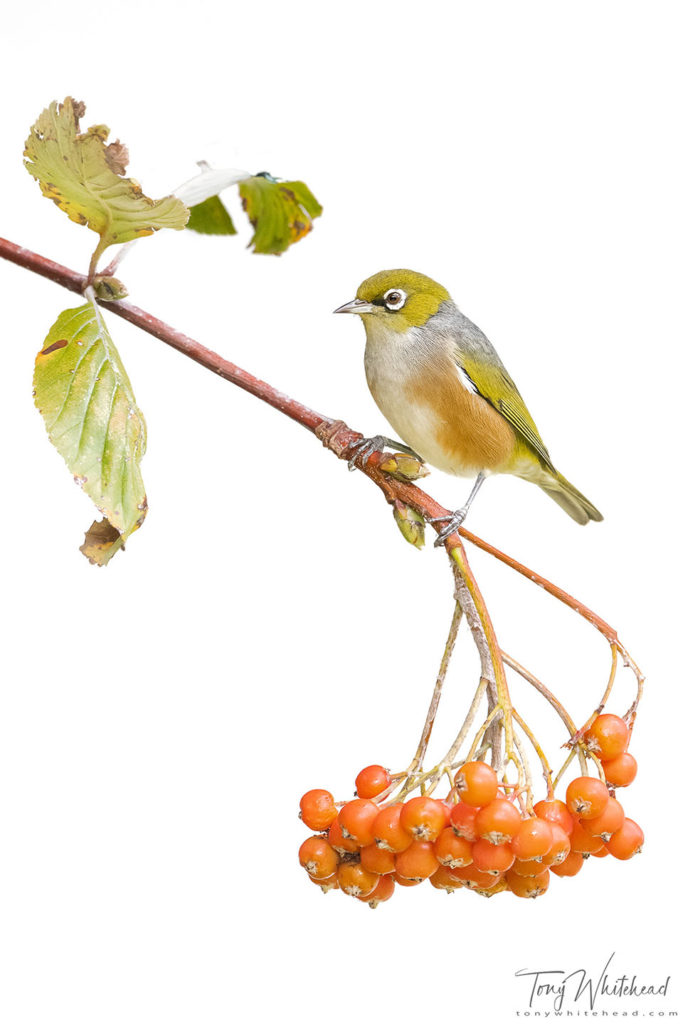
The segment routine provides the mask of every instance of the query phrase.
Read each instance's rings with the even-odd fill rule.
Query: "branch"
[[[363,436],[342,422],[319,413],[274,388],[208,348],[145,311],[125,301],[101,301],[99,305],[135,325],[206,368],[275,408],[314,433],[338,458],[348,460],[354,454],[351,445]],[[467,539],[517,571],[587,619],[610,643],[615,645],[638,679],[638,698],[642,689],[642,674],[619,641],[615,630],[579,601],[552,583],[465,529],[446,538],[446,547],[457,566],[457,570],[467,584],[466,603],[483,606],[484,615],[481,621],[487,641],[493,640],[493,662],[491,675],[505,686],[502,660],[482,598],[466,559],[460,537]],[[379,469],[382,453],[374,453],[364,466],[360,461],[357,468],[381,489],[388,502],[403,501],[428,519],[448,518],[451,513],[414,484],[394,479]],[[42,276],[77,294],[82,294],[87,284],[86,276],[0,237],[0,257]],[[446,527],[438,523],[431,523],[437,534]]]

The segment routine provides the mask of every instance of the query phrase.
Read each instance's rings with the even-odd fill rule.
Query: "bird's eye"
[[[386,308],[392,311],[396,311],[402,308],[406,300],[406,293],[400,289],[392,289],[385,293],[383,297]]]

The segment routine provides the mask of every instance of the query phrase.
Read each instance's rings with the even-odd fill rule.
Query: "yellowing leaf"
[[[190,208],[190,216],[187,223],[187,228],[196,232],[205,234],[232,235],[237,233],[229,213],[217,194]]]
[[[128,159],[127,148],[118,141],[106,145],[110,130],[104,125],[91,126],[86,132],[80,132],[79,119],[85,112],[84,104],[67,97],[61,105],[53,101],[32,127],[25,145],[25,164],[30,174],[38,181],[43,194],[54,201],[74,222],[86,225],[101,236],[96,252],[97,256],[109,245],[126,242],[164,228],[183,229],[188,217],[188,210],[180,200],[171,195],[157,201],[148,198],[134,179],[123,177]]]
[[[256,253],[280,254],[312,230],[312,220],[322,214],[322,207],[304,183],[299,181],[279,182],[264,173],[240,182],[239,188],[243,206],[254,229],[254,234],[250,243]]]
[[[45,423],[51,441],[63,457],[75,479],[106,518],[107,528],[100,522],[100,534],[109,527],[110,540],[119,542],[110,553],[109,558],[143,522],[147,511],[147,502],[139,464],[146,448],[146,429],[144,419],[136,404],[131,384],[97,306],[89,304],[62,312],[50,330],[36,359],[34,374],[34,399]]]

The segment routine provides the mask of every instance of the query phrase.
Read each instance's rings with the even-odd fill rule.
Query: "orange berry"
[[[567,806],[570,812],[577,817],[584,818],[591,818],[596,817],[605,809],[609,796],[609,792],[605,784],[599,779],[589,776],[581,776],[571,781],[567,786],[566,797]]]
[[[546,855],[542,857],[542,863],[549,867],[556,866],[564,861],[571,851],[570,838],[561,826],[555,822],[549,822],[552,834],[552,844],[550,849]]]
[[[494,844],[480,837],[472,846],[472,858],[474,866],[479,870],[496,876],[500,876],[510,869],[514,862],[515,856],[509,844]]]
[[[558,799],[538,801],[534,806],[534,811],[537,816],[549,822],[555,822],[570,836],[574,823],[574,819],[567,808],[566,804],[562,801]]]
[[[580,819],[580,823],[589,835],[598,836],[605,841],[624,824],[625,817],[623,807],[614,797],[609,797],[606,807],[597,817],[589,819]]]
[[[404,877],[397,872],[392,876],[397,884],[406,887],[410,887],[415,886],[423,882],[425,879],[421,877],[417,878],[412,878]]]
[[[575,851],[570,851],[566,858],[561,863],[550,866],[550,870],[556,875],[562,877],[570,877],[576,875],[583,866],[585,858],[581,852]]]
[[[322,836],[310,836],[302,844],[299,850],[299,861],[309,874],[317,879],[326,879],[333,875],[337,867],[339,857],[326,838]]]
[[[400,821],[403,804],[394,804],[380,810],[373,823],[373,835],[376,843],[379,847],[396,853],[406,849],[411,845],[413,838],[410,832],[402,826]]]
[[[541,860],[516,860],[510,869],[520,876],[535,876],[540,874],[545,870],[548,865]]]
[[[547,868],[541,874],[532,876],[521,876],[512,871],[508,871],[505,877],[508,884],[508,888],[517,896],[523,898],[535,898],[547,891],[549,884],[549,872]]]
[[[478,809],[463,803],[458,803],[452,808],[450,820],[452,828],[456,835],[473,842],[478,838],[475,825],[475,821]]]
[[[628,860],[641,850],[644,840],[643,831],[635,821],[629,818],[625,818],[622,827],[614,833],[606,843],[607,849],[615,858],[622,860]]]
[[[498,797],[477,812],[475,826],[478,837],[485,839],[494,844],[502,844],[509,843],[520,828],[522,820],[520,812],[512,802],[504,798]]]
[[[360,857],[361,864],[368,870],[381,875],[392,873],[395,869],[395,855],[388,850],[379,847],[375,843],[361,848]]]
[[[307,877],[325,894],[328,892],[339,888],[338,882],[336,876],[336,874],[324,879],[318,879],[309,874]]]
[[[472,863],[472,847],[469,841],[455,834],[452,828],[445,828],[434,843],[434,852],[441,865],[449,867],[462,867]]]
[[[584,854],[591,854],[600,851],[603,846],[603,842],[600,837],[591,835],[585,831],[585,829],[580,821],[576,821],[570,839],[570,846],[572,851]]]
[[[598,716],[586,733],[584,739],[588,750],[592,751],[602,760],[610,760],[625,752],[627,749],[630,738],[630,730],[624,719],[613,714],[606,713]]]
[[[519,860],[528,860],[539,859],[549,853],[553,840],[551,825],[542,818],[531,817],[522,820],[520,827],[511,842],[512,851]]]
[[[605,774],[606,781],[610,784],[616,787],[624,787],[630,785],[636,777],[637,771],[637,761],[630,753],[625,752],[610,760],[606,760],[602,762],[603,770]]]
[[[402,827],[412,834],[415,840],[426,841],[435,840],[445,826],[447,818],[445,806],[442,801],[423,796],[409,799],[402,808],[400,820]]]
[[[433,874],[440,866],[435,854],[433,843],[422,840],[415,840],[408,849],[396,855],[396,872],[405,878],[426,878]]]
[[[338,816],[330,827],[328,834],[328,840],[331,846],[340,854],[358,852],[360,848],[358,843],[351,839],[343,835]]]
[[[496,773],[490,765],[481,761],[471,761],[464,763],[455,776],[454,787],[461,801],[468,805],[480,807],[488,803],[496,797],[498,789],[498,781]]]
[[[368,845],[374,842],[372,827],[378,812],[377,806],[372,800],[359,798],[350,801],[343,806],[339,812],[338,819],[343,835],[354,840],[361,846]]]
[[[361,902],[367,903],[373,910],[379,903],[387,901],[393,895],[395,888],[394,878],[390,875],[382,875],[379,879],[378,883],[375,889],[368,895],[357,897]]]
[[[339,886],[346,894],[356,897],[369,895],[377,886],[380,876],[367,870],[357,861],[348,860],[341,863],[337,870],[337,879]]]
[[[461,868],[450,869],[454,877],[461,882],[464,887],[472,889],[486,889],[494,887],[498,880],[497,876],[490,873],[481,871],[474,864]]]
[[[389,786],[391,779],[390,773],[383,767],[379,765],[370,765],[361,770],[355,781],[357,795],[361,798],[371,798],[377,796],[381,793]]]
[[[337,811],[332,794],[325,790],[319,789],[313,789],[304,794],[300,802],[300,816],[304,824],[313,831],[322,831],[327,830],[337,816]]]
[[[441,864],[435,873],[430,876],[429,881],[435,888],[444,890],[448,892],[453,891],[462,886],[462,882],[455,877],[449,868]]]

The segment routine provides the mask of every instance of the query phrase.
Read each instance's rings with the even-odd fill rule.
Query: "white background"
[[[95,240],[44,199],[20,162],[27,129],[48,102],[72,94],[88,104],[84,124],[106,122],[131,148],[130,172],[156,197],[190,177],[197,159],[306,180],[326,208],[312,235],[280,259],[248,253],[249,230],[234,195],[226,196],[241,233],[215,240],[171,232],[141,241],[121,269],[132,300],[309,404],[370,434],[387,428],[365,387],[360,322],[330,315],[370,273],[394,265],[416,268],[440,280],[493,341],[517,381],[559,468],[604,511],[605,523],[580,529],[537,489],[509,477],[488,482],[467,525],[570,590],[614,624],[650,679],[632,746],[642,769],[624,804],[647,831],[645,853],[631,862],[596,861],[537,901],[404,889],[374,913],[337,892],[322,898],[297,865],[299,796],[315,785],[349,798],[359,767],[378,760],[398,771],[413,755],[449,621],[451,583],[443,554],[404,544],[378,491],[327,453],[303,429],[111,315],[107,318],[148,421],[149,445],[143,468],[151,508],[146,524],[106,571],[90,567],[77,550],[93,510],[49,445],[31,399],[32,361],[52,321],[75,297],[11,265],[0,266],[3,318],[3,681],[0,714],[0,1018],[5,1024],[271,1021],[295,1014],[329,1020],[517,1020],[530,988],[513,974],[522,968],[600,969],[613,951],[615,970],[658,985],[673,972],[666,1008],[681,1009],[680,980],[666,927],[679,911],[674,832],[664,807],[679,783],[678,539],[681,227],[680,7],[673,3],[314,3],[56,5],[42,1],[7,15],[3,27],[2,234],[82,271]],[[477,551],[471,555],[502,643],[555,688],[579,721],[590,712],[607,677],[608,651],[589,625]],[[560,756],[561,735],[517,680],[512,692]],[[426,485],[447,507],[462,502],[468,482],[434,473]],[[464,637],[450,686],[466,694],[475,683],[474,662]],[[435,742],[444,749],[458,725],[453,695],[446,702]],[[632,698],[631,679],[622,674],[614,708],[623,712]]]

